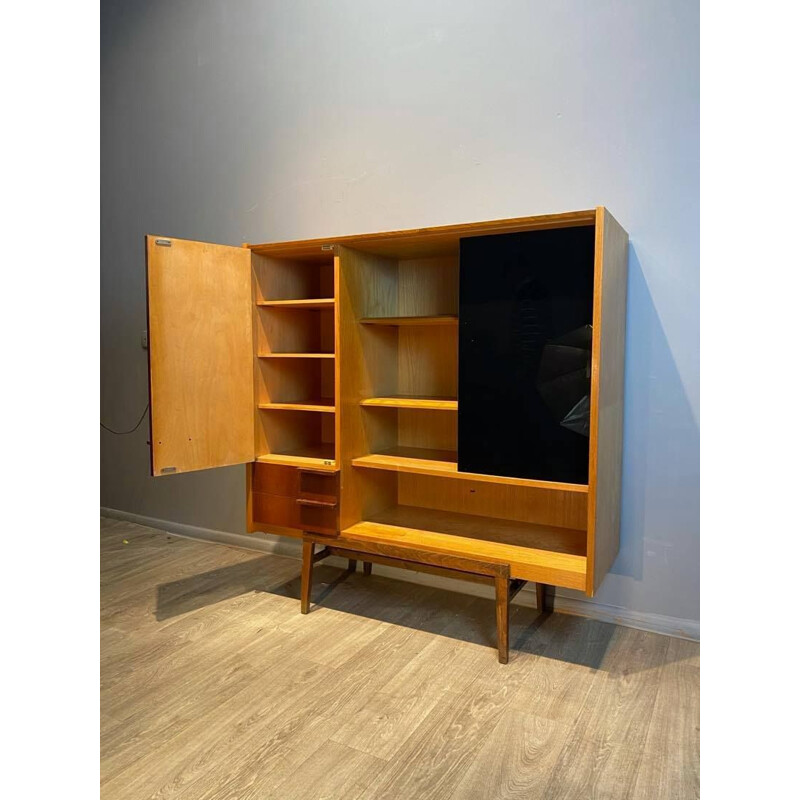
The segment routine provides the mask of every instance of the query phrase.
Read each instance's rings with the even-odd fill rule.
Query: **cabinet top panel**
[[[596,209],[581,211],[425,228],[313,239],[298,241],[246,245],[255,253],[266,256],[301,259],[319,259],[322,248],[331,249],[338,244],[378,255],[395,258],[407,258],[458,255],[460,238],[501,233],[523,232],[538,229],[593,225],[596,221]]]

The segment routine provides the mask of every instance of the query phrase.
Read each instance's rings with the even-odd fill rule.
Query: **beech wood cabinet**
[[[618,553],[628,235],[607,210],[601,207],[587,211],[424,229],[233,247],[148,235],[147,240],[152,472],[155,476],[247,463],[247,529],[303,538],[301,611],[308,611],[313,563],[332,554],[363,561],[367,573],[374,562],[493,584],[496,588],[499,659],[508,659],[508,602],[527,580],[536,583],[540,608],[547,605],[546,585],[595,592]]]

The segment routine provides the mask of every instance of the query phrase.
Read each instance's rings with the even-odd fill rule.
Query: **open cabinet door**
[[[251,274],[251,257],[249,249],[162,237],[146,236],[147,262],[152,475],[158,476],[254,461],[254,388]]]

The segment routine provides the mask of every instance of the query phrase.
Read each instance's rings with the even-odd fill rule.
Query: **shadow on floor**
[[[323,564],[315,567],[311,614],[323,608],[402,626],[493,648],[496,642],[495,607],[492,600],[373,575],[368,577]],[[252,592],[265,592],[299,601],[300,589],[299,566],[294,559],[266,555],[157,586],[156,618],[164,620]],[[618,627],[612,624],[565,614],[540,613],[537,609],[512,604],[510,618],[510,645],[513,652],[530,654],[595,669],[603,669],[603,661]]]
[[[274,556],[263,556],[190,576],[157,586],[155,617],[160,621],[168,619],[255,591],[269,591],[285,583],[288,576],[297,573],[299,567],[295,559],[287,559]]]

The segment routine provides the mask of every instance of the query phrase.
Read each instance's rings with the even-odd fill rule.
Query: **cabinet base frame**
[[[509,662],[509,603],[527,582],[522,579],[510,579],[510,565],[485,562],[466,558],[377,543],[351,542],[339,537],[332,543],[330,538],[307,532],[303,533],[301,580],[301,614],[309,613],[314,563],[331,556],[338,556],[348,559],[348,574],[355,571],[358,559],[364,562],[364,575],[371,575],[372,563],[495,586],[498,661],[504,664]],[[545,584],[536,584],[537,606],[541,612],[548,613],[552,610]],[[322,549],[315,552],[317,544],[322,545]]]

